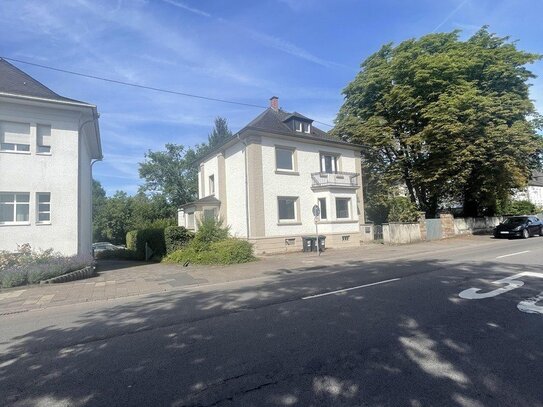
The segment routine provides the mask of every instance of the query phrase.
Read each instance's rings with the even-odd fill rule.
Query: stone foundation
[[[272,254],[276,254],[294,252],[302,252],[303,248],[301,236],[284,236],[282,237],[256,238],[249,239],[249,242],[254,245],[254,251],[256,255]],[[322,234],[326,236],[325,245],[326,249],[340,248],[345,247],[359,247],[363,238],[362,233],[352,232],[347,232],[343,233],[332,233]]]

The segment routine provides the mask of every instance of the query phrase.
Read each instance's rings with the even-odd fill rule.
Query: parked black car
[[[494,229],[494,235],[496,238],[509,237],[520,237],[525,238],[538,235],[543,237],[543,222],[534,216],[514,216],[508,218]]]

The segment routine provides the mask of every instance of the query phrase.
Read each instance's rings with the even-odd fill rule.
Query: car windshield
[[[526,217],[511,217],[502,222],[505,224],[521,224],[526,222],[528,218]]]

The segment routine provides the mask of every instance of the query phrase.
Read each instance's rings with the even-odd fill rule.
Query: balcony
[[[351,189],[355,189],[359,187],[358,178],[359,174],[355,173],[345,172],[341,172],[329,173],[320,172],[311,174],[312,180],[312,189],[329,188],[329,187]]]

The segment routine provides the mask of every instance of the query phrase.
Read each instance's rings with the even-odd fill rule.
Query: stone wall
[[[456,235],[455,230],[455,226],[453,214],[443,213],[440,216],[442,232],[442,238],[448,238],[453,237]]]

